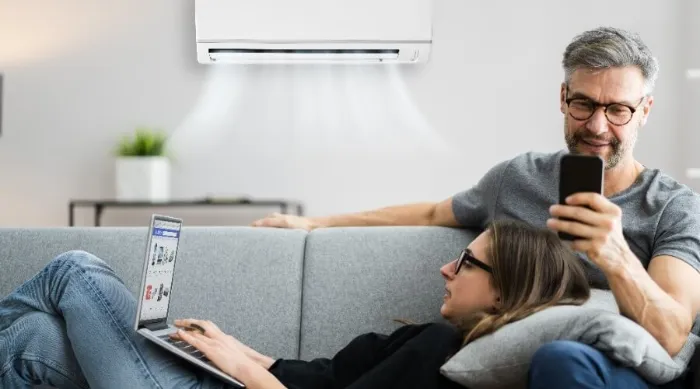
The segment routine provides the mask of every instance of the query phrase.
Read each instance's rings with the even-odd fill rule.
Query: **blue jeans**
[[[205,389],[224,388],[223,383],[198,370],[137,334],[133,328],[137,306],[137,301],[109,266],[93,255],[79,251],[71,251],[56,257],[40,272],[0,302],[0,388],[29,388],[41,384],[62,388],[136,388],[196,388]]]
[[[662,389],[681,389],[685,387],[681,378],[662,386],[652,385],[639,376],[632,368],[624,367],[617,364],[593,347],[581,343],[570,341],[556,341],[541,347],[533,356],[529,373],[529,389],[549,388],[565,388],[570,389],[587,388]]]

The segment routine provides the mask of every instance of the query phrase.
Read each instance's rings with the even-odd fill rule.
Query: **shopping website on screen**
[[[181,224],[174,222],[155,220],[148,255],[148,264],[146,274],[146,287],[142,302],[141,321],[166,318],[168,308],[176,253],[180,234]]]

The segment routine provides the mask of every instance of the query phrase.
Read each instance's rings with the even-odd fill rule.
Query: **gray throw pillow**
[[[655,339],[641,326],[620,314],[610,291],[593,290],[591,299],[581,306],[559,306],[548,308],[519,321],[506,325],[494,333],[481,337],[460,350],[441,367],[441,373],[451,380],[473,389],[480,388],[517,388],[526,386],[529,367],[532,356],[541,346],[555,340],[572,340],[587,344],[605,353],[608,357],[634,369],[644,378],[655,384],[664,384],[680,376],[686,369],[700,339],[692,334],[682,349],[675,357],[671,357]]]

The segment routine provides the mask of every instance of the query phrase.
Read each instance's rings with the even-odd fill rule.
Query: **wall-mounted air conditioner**
[[[217,63],[253,63],[257,64],[276,63],[425,63],[429,58],[432,40],[432,0],[195,0],[196,41],[198,62],[206,64]]]

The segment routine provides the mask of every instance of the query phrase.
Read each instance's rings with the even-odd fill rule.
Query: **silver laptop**
[[[225,382],[240,388],[246,388],[241,382],[223,372],[205,357],[202,352],[185,342],[171,339],[169,335],[177,331],[177,327],[168,324],[168,316],[171,299],[173,295],[173,281],[182,224],[182,219],[160,215],[153,215],[148,233],[146,253],[140,290],[141,295],[139,301],[134,328],[141,335],[158,345],[191,363],[209,372]]]

